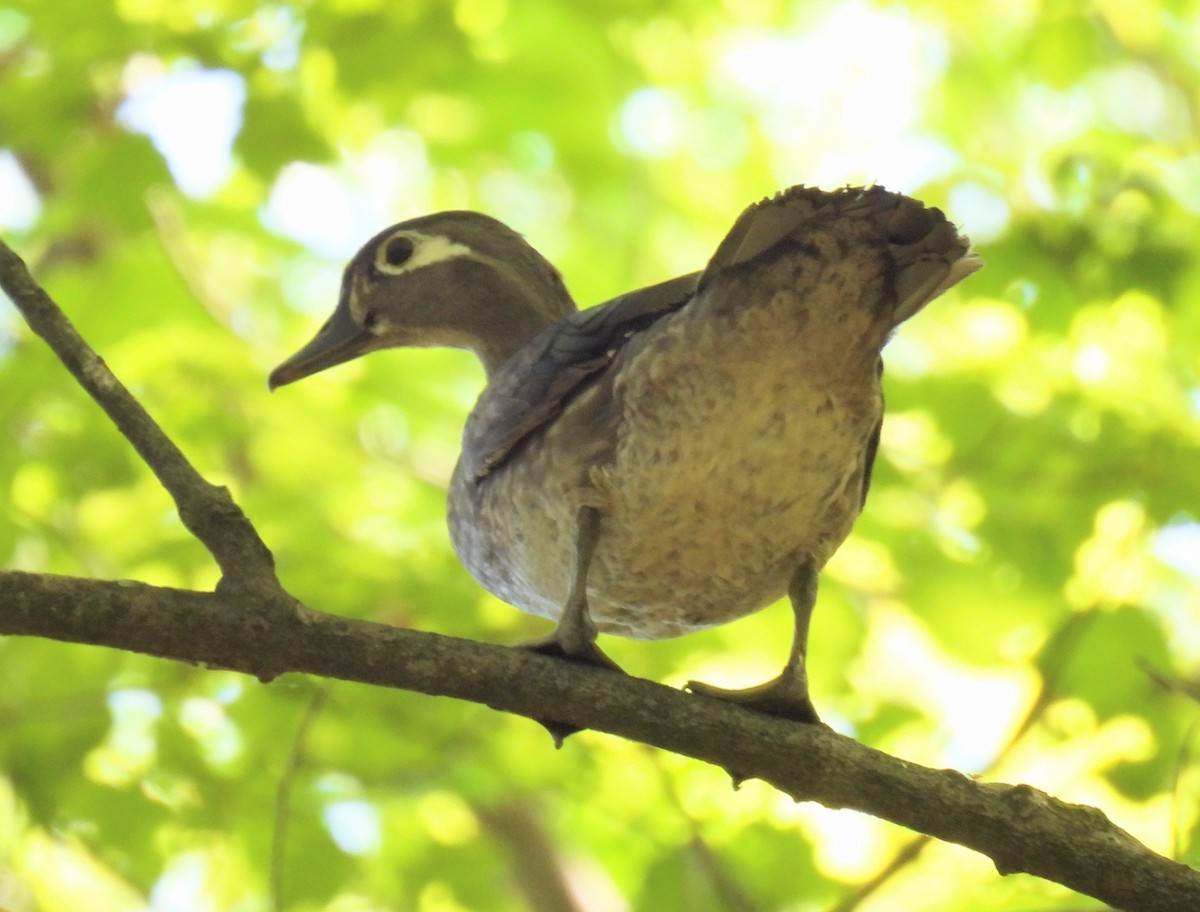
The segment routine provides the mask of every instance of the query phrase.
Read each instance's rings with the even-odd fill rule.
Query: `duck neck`
[[[538,256],[537,269],[522,270],[503,269],[494,273],[487,302],[483,307],[475,310],[478,319],[467,345],[481,361],[489,381],[523,347],[541,332],[578,309],[557,272]]]
[[[489,383],[500,369],[523,347],[543,330],[557,322],[561,317],[552,319],[529,308],[511,309],[506,313],[502,324],[484,328],[485,332],[476,337],[470,347],[482,363]]]

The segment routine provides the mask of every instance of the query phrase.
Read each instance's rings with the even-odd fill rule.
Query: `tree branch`
[[[528,799],[515,799],[496,806],[475,807],[474,811],[490,834],[506,848],[511,860],[513,881],[525,898],[531,912],[589,912],[575,898],[559,847],[544,826],[536,808]]]
[[[1064,803],[1028,786],[978,782],[952,770],[934,770],[888,756],[820,726],[799,725],[644,680],[513,649],[327,615],[304,608],[283,617],[248,591],[201,593],[146,585],[4,571],[0,576],[0,632],[105,646],[244,672],[268,681],[287,670],[462,699],[532,718],[551,719],[628,738],[723,767],[739,779],[760,778],[796,799],[862,811],[939,839],[967,846],[992,858],[1001,873],[1024,872],[1050,879],[1124,909],[1164,912],[1200,907],[1200,873],[1151,852],[1094,808]]]
[[[222,571],[223,583],[277,590],[271,553],[225,487],[210,484],[192,466],[180,450],[82,338],[59,307],[33,279],[21,258],[0,240],[0,284],[33,330],[49,345],[79,383],[105,411],[173,498],[183,524],[210,551]]]
[[[936,771],[883,754],[823,727],[793,724],[723,702],[601,669],[568,663],[532,653],[327,615],[298,604],[275,581],[270,552],[225,489],[205,481],[86,344],[9,248],[0,243],[0,285],[127,437],[174,498],[185,525],[210,549],[225,575],[215,593],[160,588],[129,581],[105,581],[17,572],[0,572],[0,633],[34,636],[114,648],[240,671],[265,680],[293,671],[473,701],[504,711],[610,733],[724,767],[737,779],[760,778],[795,798],[835,808],[852,808],[988,855],[1001,873],[1025,871],[1134,912],[1169,912],[1200,907],[1200,873],[1151,852],[1094,808],[1064,803],[1028,786],[976,782],[952,770]]]

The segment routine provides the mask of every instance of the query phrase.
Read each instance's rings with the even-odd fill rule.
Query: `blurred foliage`
[[[886,5],[772,0],[519,0],[275,2],[240,0],[26,0],[0,7],[0,227],[84,333],[210,479],[230,485],[275,552],[285,586],[317,609],[503,643],[545,628],[481,592],[455,562],[443,527],[444,489],[482,372],[463,352],[388,352],[268,397],[264,376],[333,306],[341,261],[381,225],[436,208],[478,207],[510,222],[560,265],[581,303],[698,267],[742,206],[787,184],[877,181],[940,205],[977,240],[988,268],[904,328],[888,349],[889,418],[868,510],[826,573],[810,651],[817,702],[834,727],[907,759],[1038,786],[1069,800],[1093,803],[1158,850],[1200,865],[1200,246],[1200,6],[1193,0]],[[723,772],[591,733],[555,752],[535,725],[470,705],[293,677],[271,684],[111,651],[12,638],[0,642],[0,909],[264,910],[277,882],[280,908],[303,910],[521,910],[520,858],[533,854],[559,867],[586,909],[1038,910],[1083,908],[1066,890],[1026,877],[998,878],[986,859],[941,844],[888,868],[912,834],[856,814],[797,805],[754,782],[733,793]],[[208,588],[216,572],[143,465],[9,308],[0,315],[0,486],[5,492],[0,552],[10,568]],[[741,623],[668,643],[605,643],[631,672],[666,681],[762,681],[780,663],[788,610],[779,605]],[[495,823],[508,812],[535,823],[519,831]]]

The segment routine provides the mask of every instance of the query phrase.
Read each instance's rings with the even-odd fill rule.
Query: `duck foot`
[[[767,715],[807,724],[820,724],[820,719],[809,697],[807,684],[803,677],[786,669],[780,676],[761,685],[743,689],[728,689],[690,680],[684,689],[692,692],[734,703]]]
[[[625,674],[624,670],[598,647],[593,639],[569,646],[556,634],[519,644],[515,648],[521,649],[556,658]],[[561,749],[565,738],[581,730],[580,727],[542,718],[533,719],[549,732],[557,749]]]
[[[817,594],[817,566],[810,558],[802,562],[795,570],[789,583],[788,592],[794,615],[794,634],[790,654],[781,674],[773,680],[751,688],[733,690],[721,688],[699,682],[688,682],[686,690],[735,703],[768,715],[808,724],[820,724],[820,719],[809,697],[806,663],[806,648],[809,624]],[[731,771],[736,781],[741,777]]]
[[[518,644],[517,648],[565,660],[624,673],[623,669],[597,646],[594,639],[571,644],[564,643],[556,630],[555,634]]]

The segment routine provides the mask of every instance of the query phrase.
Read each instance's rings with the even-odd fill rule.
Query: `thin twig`
[[[999,767],[1004,760],[1042,716],[1047,708],[1057,697],[1060,679],[1067,663],[1074,653],[1076,646],[1095,618],[1094,612],[1074,612],[1058,628],[1042,652],[1043,665],[1042,682],[1037,694],[1020,722],[1003,745],[979,774],[986,775]],[[828,912],[854,912],[869,898],[876,893],[905,868],[916,860],[931,841],[929,836],[921,836],[902,846],[884,868],[836,905]]]
[[[701,871],[708,879],[714,891],[720,898],[728,912],[754,912],[755,905],[704,838],[700,824],[689,812],[672,778],[661,763],[653,763],[654,768],[658,773],[663,794],[679,816],[686,822],[691,834],[688,848]]]
[[[558,848],[544,826],[536,806],[528,799],[517,799],[492,807],[476,807],[475,812],[488,831],[508,848],[511,861],[513,880],[525,899],[531,912],[587,912],[589,907],[577,897],[571,887],[571,881]]]
[[[299,722],[287,764],[282,774],[277,788],[269,872],[270,906],[273,912],[282,912],[286,861],[287,832],[290,820],[290,800],[295,781],[304,760],[309,732],[312,724],[327,700],[329,687],[323,684],[315,689],[306,706]]]
[[[1192,761],[1192,744],[1200,728],[1200,719],[1195,719],[1184,732],[1172,777],[1172,833],[1173,857],[1178,860],[1183,854],[1185,850],[1182,821],[1184,810],[1183,806],[1184,798],[1180,787],[1185,771]]]
[[[1200,703],[1200,681],[1191,681],[1161,672],[1147,659],[1143,658],[1138,661],[1139,667],[1152,683],[1162,690],[1167,692],[1180,694],[1195,702]]]
[[[76,330],[65,315],[29,273],[22,259],[0,240],[0,284],[33,330],[52,348],[70,372],[114,422],[174,500],[183,523],[210,551],[222,571],[224,585],[233,584],[279,595],[271,553],[225,488],[207,482]]]
[[[176,195],[161,189],[152,189],[146,193],[146,205],[166,257],[178,277],[199,305],[222,326],[229,326],[233,303],[223,292],[220,284],[211,280],[212,272],[207,270],[188,240],[188,230]]]

